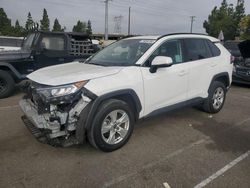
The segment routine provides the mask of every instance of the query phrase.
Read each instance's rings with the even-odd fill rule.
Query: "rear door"
[[[200,97],[207,97],[207,91],[213,76],[216,74],[219,63],[219,58],[213,57],[213,53],[211,49],[210,44],[211,43],[213,43],[207,39],[197,38],[187,38],[189,39],[184,39],[185,51],[185,59],[187,63],[189,66],[189,74],[190,72],[189,78],[188,95],[188,99],[190,99]]]

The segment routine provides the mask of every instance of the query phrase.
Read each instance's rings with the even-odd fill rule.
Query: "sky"
[[[193,31],[199,33],[204,33],[203,24],[204,20],[206,20],[212,9],[220,4],[222,0],[141,0],[113,0],[109,2],[109,33],[115,33],[115,26],[114,17],[122,15],[121,26],[121,30],[123,34],[127,34],[128,26],[128,10],[131,5],[131,33],[134,34],[157,35],[178,32],[190,32],[191,19],[190,16],[196,16],[193,28]],[[55,17],[58,18],[61,25],[66,27],[66,31],[71,31],[73,26],[79,20],[84,21],[91,20],[92,24],[93,33],[104,33],[104,29],[105,7],[104,0],[0,0],[0,7],[3,8],[14,25],[15,20],[18,19],[21,25],[25,25],[28,12],[31,12],[34,21],[40,22],[42,16],[43,8],[46,8],[50,19],[50,27],[52,28]],[[250,14],[250,0],[245,0],[246,14]],[[228,3],[236,4],[237,0],[228,0]]]

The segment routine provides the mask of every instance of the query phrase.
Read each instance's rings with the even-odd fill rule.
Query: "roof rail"
[[[171,34],[166,34],[161,36],[158,38],[156,39],[158,40],[162,38],[167,36],[178,35],[201,35],[208,36],[208,34],[198,33],[169,33]]]

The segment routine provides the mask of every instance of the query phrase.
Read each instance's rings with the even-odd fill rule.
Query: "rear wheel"
[[[9,97],[13,92],[15,87],[15,83],[14,80],[10,74],[6,71],[4,71],[0,70],[0,99],[3,98]]]
[[[123,101],[114,99],[110,99],[102,104],[99,108],[92,125],[91,129],[88,133],[88,138],[92,146],[96,147],[105,152],[110,152],[118,149],[125,145],[129,139],[133,131],[134,125],[134,115],[128,104]]]
[[[203,107],[204,111],[208,112],[209,113],[215,113],[219,112],[222,108],[224,104],[226,97],[226,89],[225,85],[221,82],[215,81],[210,87],[209,91],[209,95],[207,99],[205,101]]]

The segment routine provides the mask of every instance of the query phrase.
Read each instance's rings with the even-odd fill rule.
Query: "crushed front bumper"
[[[25,115],[21,117],[23,121],[26,126],[37,139],[40,142],[49,144],[55,146],[68,146],[74,144],[78,144],[78,141],[74,135],[76,130],[77,124],[81,111],[87,106],[88,102],[87,102],[82,98],[67,112],[63,112],[55,111],[54,106],[50,107],[54,110],[47,113],[39,114],[37,107],[30,99],[23,99],[19,102],[19,106],[20,106]]]

